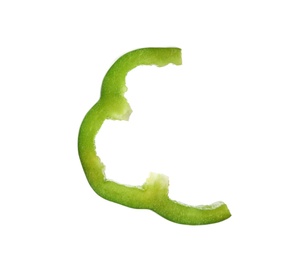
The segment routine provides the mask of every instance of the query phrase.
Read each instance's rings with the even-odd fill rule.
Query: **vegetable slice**
[[[89,184],[98,195],[110,201],[124,205],[132,208],[143,209],[149,209],[157,213],[163,217],[171,221],[182,224],[197,225],[209,224],[223,221],[231,216],[226,204],[220,201],[210,205],[200,206],[189,206],[170,199],[168,196],[168,191],[169,181],[167,176],[160,174],[151,173],[145,183],[141,186],[128,186],[109,180],[105,176],[105,167],[96,153],[95,137],[106,119],[119,120],[128,120],[132,111],[124,95],[127,90],[125,83],[125,79],[128,72],[139,65],[156,65],[160,67],[172,63],[176,65],[181,65],[181,49],[177,48],[144,48],[129,52],[118,59],[107,72],[103,80],[100,99],[88,112],[84,118],[80,128],[78,140],[78,150],[80,159]]]

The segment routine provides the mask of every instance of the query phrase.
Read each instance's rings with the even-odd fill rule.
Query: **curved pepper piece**
[[[128,72],[139,65],[151,65],[164,66],[170,63],[181,65],[181,50],[178,48],[143,48],[128,53],[119,58],[108,71],[103,80],[100,99],[89,111],[86,115],[81,125],[78,140],[78,150],[81,162],[89,184],[98,195],[110,201],[118,203],[132,208],[143,209],[150,209],[167,219],[177,223],[193,225],[198,225],[214,223],[222,221],[230,217],[231,215],[226,205],[222,202],[218,202],[211,205],[193,207],[171,200],[168,196],[168,190],[169,182],[167,176],[159,174],[151,174],[143,186],[126,186],[107,179],[105,176],[105,167],[96,153],[96,146],[94,140],[97,133],[106,119],[121,120],[127,120],[132,111],[124,95],[127,89],[125,83],[125,79]]]

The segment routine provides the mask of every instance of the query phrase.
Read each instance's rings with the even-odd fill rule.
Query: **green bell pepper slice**
[[[172,200],[168,196],[169,181],[167,176],[160,174],[151,173],[145,183],[141,186],[127,186],[110,180],[105,177],[105,167],[98,155],[96,151],[95,137],[106,119],[116,120],[128,120],[132,111],[124,95],[127,90],[125,80],[127,73],[134,68],[140,65],[156,65],[160,67],[171,63],[177,65],[182,65],[181,54],[181,49],[177,48],[142,48],[127,53],[118,59],[107,72],[103,80],[100,98],[96,104],[90,109],[84,118],[80,128],[78,139],[78,151],[81,163],[87,179],[91,187],[99,196],[110,201],[129,207],[139,209],[149,209],[169,220],[180,224],[197,225],[209,224],[223,221],[231,216],[227,205],[222,202],[217,202],[210,205],[198,206],[191,206]]]

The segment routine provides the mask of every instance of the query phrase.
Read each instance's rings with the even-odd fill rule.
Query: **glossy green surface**
[[[88,181],[95,192],[100,196],[108,200],[133,208],[152,210],[168,220],[181,224],[198,225],[214,223],[222,221],[232,216],[231,215],[225,203],[218,202],[211,205],[201,206],[188,206],[170,199],[168,196],[168,190],[169,182],[167,176],[159,174],[151,174],[142,186],[126,186],[107,179],[105,176],[105,166],[97,155],[96,150],[95,137],[103,123],[106,119],[121,120],[128,120],[131,113],[131,109],[124,95],[127,90],[125,83],[125,79],[128,72],[139,65],[151,65],[164,66],[170,63],[177,65],[181,65],[181,50],[178,48],[145,48],[132,51],[124,55],[117,60],[108,71],[103,80],[100,99],[87,113],[81,125],[78,140],[78,149],[81,162]]]

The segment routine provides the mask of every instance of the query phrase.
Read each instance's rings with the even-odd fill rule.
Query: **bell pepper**
[[[80,127],[78,139],[78,151],[81,163],[87,179],[91,187],[98,195],[107,200],[129,207],[139,209],[149,209],[155,212],[161,216],[171,221],[182,224],[195,225],[211,224],[225,220],[231,216],[230,212],[226,204],[222,202],[217,202],[210,205],[198,206],[190,206],[170,199],[168,195],[169,181],[168,177],[162,174],[151,173],[144,184],[141,186],[127,186],[107,179],[105,175],[105,166],[97,154],[96,149],[95,138],[105,120],[109,119],[114,120],[128,120],[132,111],[130,106],[124,95],[127,90],[125,79],[128,72],[139,65],[156,65],[160,67],[171,63],[177,65],[181,65],[181,49],[177,48],[142,48],[127,53],[118,59],[110,68],[103,79],[100,97],[98,101],[88,112],[84,118]]]

